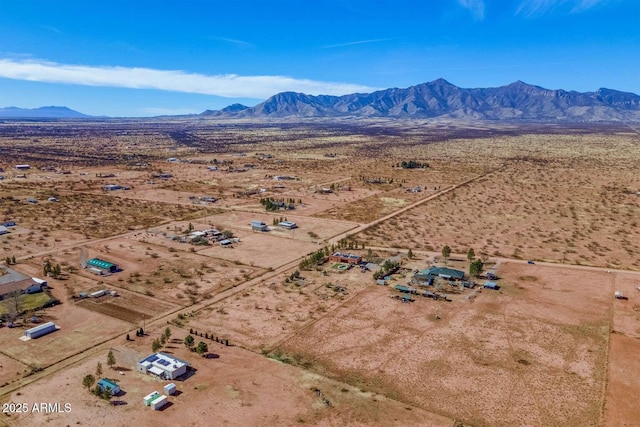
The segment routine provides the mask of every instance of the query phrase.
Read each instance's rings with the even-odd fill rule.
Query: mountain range
[[[89,118],[89,116],[63,106],[46,106],[32,109],[27,109],[15,107],[10,107],[0,108],[0,118]]]
[[[405,88],[391,88],[368,93],[357,93],[340,96],[320,95],[316,96],[293,92],[281,92],[250,108],[240,104],[232,104],[220,110],[208,110],[192,117],[251,118],[361,117],[416,118],[444,118],[466,120],[479,120],[565,122],[640,122],[640,95],[602,88],[594,92],[583,92],[547,89],[519,81],[505,86],[490,88],[460,88],[441,78],[434,81]],[[66,107],[49,106],[32,109],[25,109],[14,107],[0,108],[0,118],[92,118]]]
[[[602,88],[594,92],[582,92],[559,90],[551,90],[518,81],[509,85],[493,88],[460,88],[442,79],[402,89],[392,88],[365,94],[358,93],[341,96],[315,96],[292,92],[279,93],[252,108],[236,104],[217,111],[205,111],[200,115],[207,116],[246,118],[277,117],[338,117],[342,116],[408,118],[427,118],[444,117],[458,119],[489,120],[557,121],[575,122],[588,121],[640,121],[640,95]]]

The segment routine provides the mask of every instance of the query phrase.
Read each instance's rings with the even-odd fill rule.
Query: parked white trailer
[[[90,293],[91,297],[96,298],[100,297],[106,294],[108,292],[105,290],[100,290],[98,291]]]
[[[168,402],[166,395],[162,395],[157,398],[151,402],[151,406],[154,410],[158,410],[165,406]]]

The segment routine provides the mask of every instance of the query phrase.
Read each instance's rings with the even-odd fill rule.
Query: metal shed
[[[57,330],[57,326],[52,322],[48,322],[43,324],[27,330],[25,331],[24,335],[29,338],[34,339],[47,334],[56,330]]]
[[[164,386],[164,392],[168,395],[172,395],[176,393],[177,389],[175,384],[173,383],[171,383]]]

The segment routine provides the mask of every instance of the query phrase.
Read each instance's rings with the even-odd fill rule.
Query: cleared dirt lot
[[[310,323],[318,319],[371,284],[371,274],[362,274],[359,269],[353,269],[343,273],[331,272],[331,266],[328,262],[324,267],[328,272],[326,276],[317,271],[301,271],[302,280],[288,281],[286,273],[277,280],[271,280],[249,289],[234,297],[201,310],[193,318],[189,318],[187,326],[201,332],[209,332],[255,351],[269,349],[283,338],[303,328]],[[335,286],[340,286],[342,290],[336,290]]]
[[[637,425],[640,415],[640,409],[637,398],[640,392],[640,358],[632,356],[640,353],[640,343],[638,339],[612,333],[610,340],[610,350],[608,380],[604,419],[604,425],[608,426],[625,427]]]
[[[0,386],[4,385],[22,377],[24,375],[29,372],[30,368],[26,365],[14,359],[3,354],[0,354]],[[0,329],[0,333],[3,333],[2,329]]]
[[[44,321],[53,321],[60,329],[47,335],[26,342],[19,339],[31,325],[20,326],[12,329],[4,328],[0,329],[0,345],[3,353],[20,361],[25,364],[44,367],[68,357],[118,334],[123,334],[131,328],[130,323],[87,310],[66,302],[55,307],[47,309],[45,314],[40,318]]]
[[[597,425],[606,371],[608,312],[611,301],[609,289],[600,285],[607,277],[606,273],[596,273],[586,276],[581,272],[544,266],[533,271],[527,265],[503,264],[499,271],[501,291],[484,290],[473,302],[462,300],[450,303],[420,298],[412,304],[404,304],[390,298],[391,290],[373,286],[283,344],[279,350],[313,369],[449,417],[454,417],[474,425]]]
[[[169,351],[191,363],[196,370],[194,375],[183,381],[174,381],[180,394],[169,398],[170,405],[160,412],[142,405],[142,398],[154,390],[160,391],[167,382],[129,370],[138,359],[148,355],[148,337],[114,349],[117,365],[124,368],[125,376],[106,368],[106,352],[21,389],[20,393],[9,396],[8,400],[14,402],[58,402],[71,404],[71,411],[67,413],[0,415],[0,421],[13,426],[72,425],[98,425],[106,419],[116,425],[196,426],[215,420],[215,425],[241,425],[262,426],[306,424],[323,426],[344,425],[364,426],[371,425],[394,426],[452,426],[452,420],[395,402],[384,397],[313,375],[294,367],[285,365],[239,348],[227,347],[209,342],[210,352],[219,356],[214,359],[205,359],[187,351],[179,343],[185,335],[174,330],[177,343],[169,345]],[[104,375],[116,380],[125,394],[111,400],[122,402],[115,407],[92,395],[82,385],[82,378],[89,373],[93,373],[98,360],[105,366]]]

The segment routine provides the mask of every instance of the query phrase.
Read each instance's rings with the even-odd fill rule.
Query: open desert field
[[[359,269],[353,269],[340,273],[333,269],[331,263],[326,263],[320,271],[301,271],[299,279],[289,280],[291,272],[260,284],[230,298],[203,309],[188,318],[185,326],[201,332],[207,332],[226,339],[255,351],[270,349],[282,339],[303,329],[371,285],[372,279],[370,274],[362,274]]]
[[[4,354],[0,354],[0,387],[22,377],[30,371],[30,367]]]
[[[606,373],[609,315],[612,302],[610,277],[605,273],[585,274],[579,271],[519,264],[503,263],[499,270],[501,291],[482,290],[472,302],[464,299],[449,303],[421,298],[411,304],[403,304],[388,297],[394,292],[383,287],[373,286],[281,345],[275,355],[288,355],[313,370],[449,417],[461,420],[471,425],[597,425]]]
[[[44,260],[61,265],[61,278],[47,277],[51,294],[63,304],[35,312],[45,321],[54,321],[61,329],[29,342],[18,340],[30,323],[0,330],[0,402],[36,402],[60,394],[73,406],[70,413],[0,416],[0,425],[89,425],[108,418],[116,425],[198,425],[212,420],[221,425],[290,425],[579,426],[632,426],[639,415],[632,397],[640,393],[639,367],[628,356],[636,353],[640,328],[639,293],[640,225],[639,136],[628,127],[606,125],[469,124],[462,127],[448,121],[326,120],[318,118],[304,123],[174,119],[36,124],[0,123],[1,169],[0,220],[18,222],[0,236],[1,261],[16,256],[16,271],[42,278]],[[470,247],[489,269],[497,265],[500,290],[468,289],[438,284],[450,301],[436,301],[417,295],[413,303],[403,303],[392,286],[409,283],[414,272],[436,264],[469,271],[465,255]],[[131,370],[168,324],[174,339],[163,349],[193,363],[194,375],[177,383],[181,393],[161,412],[141,406],[141,398],[164,383]],[[341,249],[377,263],[400,252],[415,251],[383,287],[375,284],[372,272],[354,268],[341,273],[330,261],[301,271],[298,261],[326,245],[357,241],[358,249]],[[126,390],[114,406],[88,393],[81,380],[111,348],[115,351],[119,371],[104,370]],[[229,340],[228,348],[206,337],[212,358],[202,358],[184,348],[183,341],[190,329]],[[190,232],[214,228],[240,238],[229,246],[182,243]],[[81,267],[82,261],[95,256],[118,265],[122,270],[110,275],[96,275]],[[295,209],[266,212],[260,198],[294,199]],[[79,292],[115,290],[118,296],[76,299]],[[272,231],[254,233],[249,224],[254,220],[264,221]],[[285,218],[298,224],[295,230],[281,229],[272,222]],[[444,245],[449,245],[456,256],[436,262]],[[106,184],[128,185],[128,190],[104,191]],[[147,334],[140,338],[131,331],[143,325]],[[622,291],[628,300],[613,299],[614,291]],[[14,169],[23,162],[32,164],[28,171]],[[203,196],[219,198],[213,203],[198,199]],[[407,161],[422,166],[402,168]]]
[[[447,244],[456,252],[463,253],[470,247],[483,254],[618,268],[640,269],[640,224],[640,198],[631,191],[640,185],[635,166],[640,153],[636,135],[610,137],[598,136],[562,137],[526,136],[505,140],[490,141],[494,150],[504,149],[495,160],[504,165],[481,179],[366,230],[359,239],[372,246],[390,246],[436,250]],[[462,143],[471,149],[476,143]]]
[[[192,364],[193,374],[184,380],[174,381],[179,394],[169,397],[169,404],[159,412],[142,405],[142,398],[154,390],[162,391],[162,387],[169,382],[134,371],[135,362],[149,354],[148,342],[159,330],[152,331],[149,337],[113,348],[116,359],[116,370],[107,369],[105,351],[28,386],[8,397],[9,401],[17,403],[28,402],[30,406],[43,400],[71,404],[69,413],[36,413],[0,415],[0,425],[18,426],[65,425],[96,425],[106,419],[117,425],[197,426],[214,421],[216,425],[241,425],[262,426],[285,425],[310,425],[327,426],[344,425],[419,426],[427,424],[433,426],[452,426],[451,420],[402,403],[283,364],[237,347],[227,347],[208,340],[210,353],[216,357],[203,358],[185,349],[181,342],[185,334],[174,331],[172,342],[166,346],[166,351]],[[97,362],[102,362],[104,376],[115,380],[124,393],[111,399],[119,404],[114,406],[89,393],[82,383],[83,376],[94,372]]]

